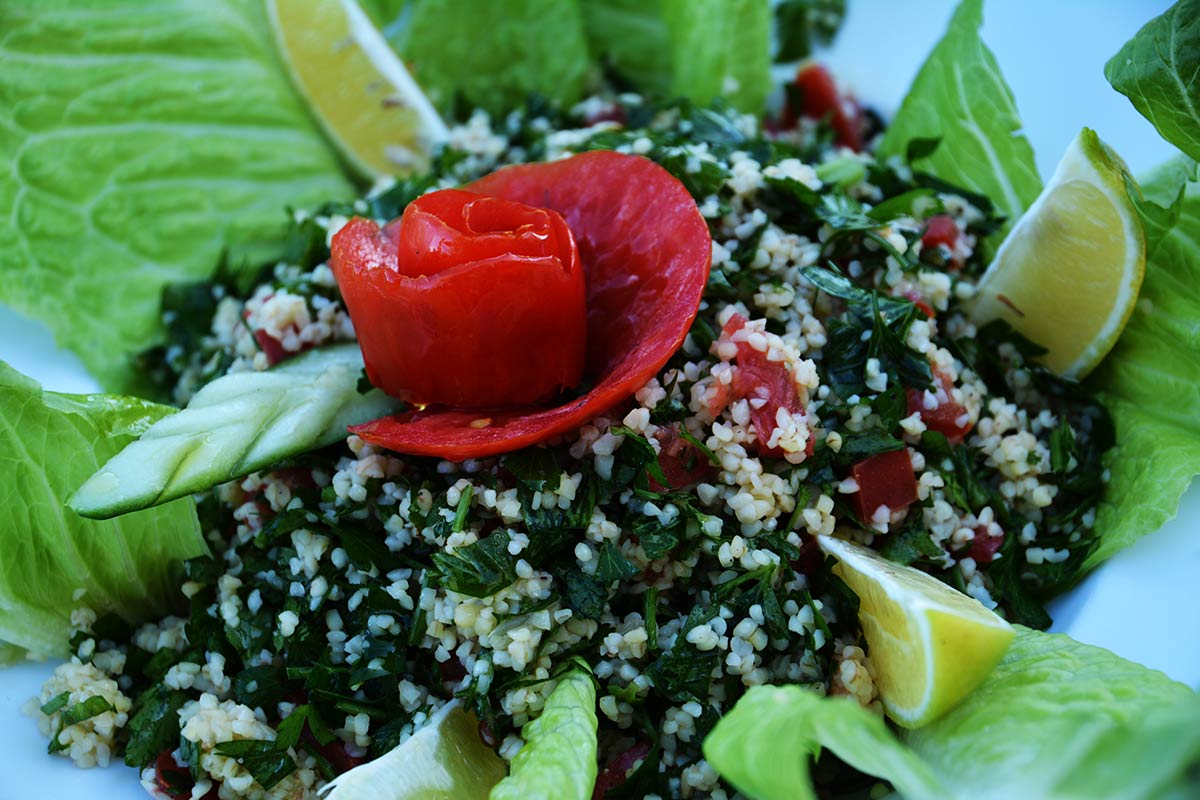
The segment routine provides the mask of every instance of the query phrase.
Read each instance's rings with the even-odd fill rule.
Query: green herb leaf
[[[180,733],[179,711],[188,699],[184,692],[172,690],[160,683],[155,683],[138,698],[135,704],[136,711],[131,716],[126,726],[129,738],[125,748],[124,760],[127,765],[140,768],[150,765],[163,750],[170,748],[178,741]]]
[[[114,706],[105,698],[101,696],[90,696],[84,700],[68,706],[61,711],[57,728],[50,740],[47,751],[52,754],[65,749],[69,746],[60,741],[59,736],[65,729],[88,720],[101,714],[115,710]]]
[[[217,754],[234,758],[253,776],[255,781],[265,790],[269,790],[295,771],[296,766],[292,756],[278,746],[276,742],[268,740],[240,739],[217,744],[214,750]]]
[[[982,19],[982,0],[961,0],[946,32],[924,63],[880,143],[880,156],[905,155],[914,141],[915,166],[942,179],[992,198],[1011,220],[1016,218],[1031,204],[1042,188],[1031,147],[1023,132],[1013,98],[994,57],[978,35]],[[929,140],[940,140],[935,150],[927,150]]]
[[[597,565],[595,576],[601,583],[609,585],[617,581],[629,579],[638,574],[638,568],[626,558],[612,542],[604,542],[597,557]]]
[[[474,597],[486,597],[511,584],[516,580],[516,563],[519,558],[508,553],[510,538],[506,531],[501,530],[470,544],[456,548],[453,553],[439,552],[433,555],[433,561],[444,585],[451,590]]]
[[[564,586],[564,602],[577,616],[587,619],[598,620],[602,615],[608,599],[608,587],[594,576],[588,575],[575,567],[565,571],[562,575]]]
[[[624,437],[624,444],[617,453],[629,456],[625,460],[635,471],[635,476],[642,466],[651,477],[661,485],[666,487],[669,483],[658,461],[658,455],[646,437],[625,426],[615,426],[609,429],[611,434]]]
[[[647,668],[646,672],[653,680],[657,689],[674,702],[685,702],[692,700],[706,702],[713,669],[719,662],[720,655],[717,649],[702,651],[686,640],[686,635],[692,628],[710,621],[717,613],[717,607],[707,608],[696,606],[686,619],[670,650],[665,652]]]
[[[1179,0],[1167,11],[1149,22],[1109,60],[1105,67],[1105,76],[1116,90],[1127,96],[1138,111],[1152,123],[1161,135],[1193,159],[1200,160],[1200,66],[1200,0]]]
[[[777,44],[775,60],[779,62],[797,61],[808,57],[812,51],[814,44],[829,44],[840,26],[846,11],[846,0],[783,0],[775,5]]]

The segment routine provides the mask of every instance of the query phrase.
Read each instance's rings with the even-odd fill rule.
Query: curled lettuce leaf
[[[1128,97],[1131,102],[1155,127],[1163,138],[1175,145],[1193,159],[1200,160],[1200,32],[1200,0],[1180,0],[1168,10],[1148,23],[1109,60],[1105,67],[1105,75],[1115,89]]]
[[[305,207],[351,193],[338,161],[293,90],[277,56],[261,0],[214,0],[199,4],[182,0],[48,0],[4,5],[4,39],[0,46],[0,169],[7,176],[0,190],[0,302],[48,324],[60,344],[74,351],[105,388],[124,391],[134,383],[132,356],[161,339],[160,298],[164,285],[209,277],[223,258],[234,268],[275,258],[282,254],[287,205]]]
[[[579,668],[565,674],[550,695],[540,716],[525,725],[521,733],[526,743],[512,761],[509,775],[492,789],[489,800],[588,800],[592,794],[597,775],[597,727],[595,683],[590,673]]]
[[[73,396],[44,392],[38,384],[0,362],[0,550],[0,659],[13,657],[17,647],[33,656],[63,655],[70,635],[71,610],[85,605],[98,613],[113,612],[137,622],[164,610],[168,600],[177,590],[177,561],[206,553],[193,502],[186,499],[103,523],[84,519],[65,507],[65,498],[101,464],[158,419],[173,413],[172,409],[132,398],[105,396]]]
[[[950,714],[923,728],[902,732],[898,740],[879,717],[846,698],[824,698],[803,687],[758,687],[747,693],[704,741],[704,754],[717,771],[742,792],[757,800],[788,800],[814,798],[808,762],[826,748],[860,771],[888,780],[905,797],[914,800],[1032,797],[1047,798],[1111,797],[1126,800],[1161,797],[1195,788],[1189,771],[1200,765],[1200,695],[1158,673],[1065,637],[1020,628],[1015,642],[989,679]]]
[[[1036,198],[1042,187],[1031,146],[1024,134],[1012,94],[993,55],[978,35],[982,20],[982,0],[962,0],[954,14],[945,33],[922,66],[879,146],[880,156],[903,156],[913,140],[941,140],[930,154],[915,160],[914,167],[988,197],[1014,221]]]
[[[1083,567],[1092,568],[1175,516],[1180,497],[1200,468],[1200,362],[1196,357],[1200,342],[1200,189],[1182,187],[1196,165],[1181,159],[1161,169],[1139,188],[1130,187],[1143,218],[1149,257],[1140,299],[1120,341],[1087,383],[1110,406],[1116,426],[1117,445],[1109,456],[1110,482],[1095,525],[1100,540]],[[913,165],[939,178],[985,194],[1015,220],[1041,191],[1031,147],[1023,135],[1011,94],[993,57],[979,37],[983,0],[961,0],[946,33],[922,67],[880,145],[882,155],[904,155],[910,141],[940,138],[938,147]],[[1127,46],[1148,59],[1146,48],[1163,25],[1176,25],[1176,35],[1192,35],[1196,17],[1180,13],[1181,8],[1198,4],[1186,0],[1147,27]],[[1186,65],[1196,54],[1172,56],[1169,47],[1156,54],[1187,79]],[[1147,92],[1147,109],[1134,102],[1153,122],[1165,112],[1152,110],[1171,98]],[[1109,64],[1109,77],[1117,83],[1115,60]],[[1180,130],[1191,124],[1176,117]]]
[[[1142,183],[1147,199],[1157,199],[1170,206],[1176,197],[1179,203],[1165,217],[1177,216],[1170,229],[1146,223],[1151,251],[1138,303],[1117,345],[1089,381],[1110,407],[1116,427],[1117,445],[1107,459],[1111,477],[1095,522],[1101,538],[1085,566],[1094,566],[1146,534],[1155,531],[1175,515],[1180,498],[1200,469],[1200,312],[1200,184],[1182,185],[1188,171],[1173,163]]]
[[[414,76],[442,112],[454,112],[456,103],[465,100],[468,107],[483,107],[498,118],[519,107],[533,94],[568,105],[580,99],[589,65],[588,52],[578,0],[519,0],[515,2],[496,2],[492,0],[416,0],[392,40],[414,71]]]

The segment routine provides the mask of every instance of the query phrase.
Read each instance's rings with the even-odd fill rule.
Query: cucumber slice
[[[218,378],[201,389],[184,410],[155,422],[137,439],[112,458],[71,496],[67,505],[84,517],[104,519],[149,507],[204,490],[271,465],[289,457],[332,444],[347,435],[347,426],[362,423],[397,411],[403,403],[376,390],[361,395],[356,387],[364,365],[358,344],[350,343],[309,351],[264,372],[237,372]]]

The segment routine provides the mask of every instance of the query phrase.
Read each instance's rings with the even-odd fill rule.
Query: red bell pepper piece
[[[925,392],[910,388],[906,390],[908,415],[917,413],[927,429],[942,433],[951,444],[959,444],[973,427],[967,415],[967,408],[952,399],[953,381],[942,373],[935,370],[934,375],[937,390],[935,394],[938,404],[932,409],[925,407]]]
[[[903,509],[917,500],[917,488],[915,476],[907,450],[903,449],[875,455],[854,464],[851,469],[851,474],[860,487],[854,496],[860,520],[869,525],[880,506],[885,506],[892,512]]]
[[[420,197],[408,206],[400,220],[381,229],[372,221],[356,217],[334,236],[331,264],[355,327],[371,383],[396,397],[418,404],[442,404],[459,408],[536,403],[578,384],[582,374],[586,335],[584,273],[572,234],[558,212],[460,190],[443,190]]]
[[[643,157],[597,150],[554,162],[506,167],[466,187],[470,191],[555,210],[563,216],[578,245],[586,276],[587,348],[584,377],[594,388],[574,401],[556,407],[430,408],[376,420],[351,429],[365,440],[398,452],[457,460],[499,454],[524,447],[573,430],[625,400],[657,373],[682,343],[697,312],[711,263],[711,239],[707,224],[686,188],[665,169]],[[387,248],[368,247],[356,252],[341,252],[345,259],[389,258]]]

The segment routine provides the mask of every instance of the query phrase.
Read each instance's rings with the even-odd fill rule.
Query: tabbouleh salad
[[[837,697],[867,738],[857,750],[825,729],[781,750],[808,782],[807,755],[827,748],[810,776],[821,797],[922,796],[925,768],[871,765],[892,710],[868,638],[878,626],[819,542],[829,536],[875,551],[896,570],[930,575],[1020,628],[1011,658],[1038,657],[1050,619],[1042,604],[1078,580],[1098,546],[1097,514],[1109,483],[1116,428],[1094,385],[1063,379],[1039,364],[1046,350],[1000,319],[980,324],[969,312],[982,277],[1014,222],[1010,207],[928,167],[946,140],[912,137],[903,152],[882,153],[883,120],[839,93],[824,68],[806,63],[784,91],[782,109],[765,117],[724,101],[667,100],[612,77],[590,98],[566,104],[535,97],[508,114],[477,108],[459,116],[425,172],[380,180],[362,199],[291,211],[283,255],[252,278],[225,267],[212,280],[167,286],[161,309],[167,342],[139,356],[138,369],[157,396],[187,411],[111,431],[142,433],[149,475],[166,425],[216,448],[235,433],[185,429],[209,411],[275,402],[280,418],[324,391],[326,377],[292,377],[315,357],[355,364],[353,378],[327,390],[340,398],[298,447],[278,448],[277,435],[247,428],[235,479],[165,488],[91,516],[108,516],[193,493],[207,553],[186,559],[169,614],[139,625],[97,606],[83,589],[72,596],[70,655],[27,706],[55,752],[86,768],[124,759],[152,795],[176,800],[316,798],[337,777],[386,757],[458,706],[510,776],[495,789],[564,797],[573,779],[591,798],[777,798],[717,765],[709,735],[761,686],[802,686],[802,698]],[[582,288],[577,259],[589,270],[607,247],[631,263],[630,286],[659,268],[682,287],[690,273],[699,301],[672,296],[663,317],[618,321],[653,342],[681,323],[679,344],[628,391],[612,390],[602,412],[538,437],[471,455],[410,433],[452,406],[463,441],[544,413],[389,389],[352,272],[375,242],[404,253],[422,212],[428,266],[468,234],[480,248],[502,232],[515,262],[560,267],[564,281],[546,308]],[[601,216],[654,232],[654,203],[677,188],[700,232],[656,231],[651,239],[676,256],[700,241],[705,264],[598,237],[546,190],[544,209],[518,201],[541,190],[502,188],[549,174],[546,163],[584,172],[601,163],[647,175],[647,206],[634,221],[603,205],[618,181],[569,188]],[[618,353],[596,372],[594,313],[587,341],[548,341],[551,349],[576,345],[537,402],[579,409],[627,371]],[[570,747],[536,724],[551,703],[585,720],[595,744]],[[581,778],[534,776],[556,747],[588,762]],[[500,318],[463,315],[463,330],[493,319],[479,341],[520,341]],[[491,363],[423,363],[461,378],[457,392]],[[577,709],[557,691],[574,680],[595,690]],[[397,306],[395,319],[415,332],[429,321]],[[417,283],[454,272],[441,265],[406,274]],[[524,353],[531,374],[547,369],[542,351]],[[946,40],[974,13],[979,4],[967,1]],[[253,380],[275,374],[292,397]],[[1078,666],[1079,686],[1103,679]],[[901,737],[919,751],[921,729]],[[485,194],[508,203],[473,206]]]
[[[185,405],[197,387],[225,372],[267,369],[277,359],[355,335],[327,263],[329,239],[352,214],[394,219],[411,198],[432,189],[463,184],[506,164],[555,159],[592,147],[642,155],[668,167],[691,191],[713,234],[712,273],[697,320],[679,353],[626,404],[553,445],[463,463],[391,455],[358,438],[222,486],[199,501],[212,556],[186,562],[188,612],[128,632],[79,609],[74,659],[46,683],[38,703],[52,704],[64,692],[103,698],[110,708],[80,724],[65,726],[56,709],[42,716],[42,728],[80,765],[104,763],[126,749],[149,787],[173,787],[152,769],[170,734],[162,720],[176,712],[199,796],[215,785],[219,797],[304,797],[342,769],[395,748],[448,700],[459,696],[477,713],[484,737],[507,759],[521,749],[520,727],[537,716],[562,670],[582,658],[600,681],[600,764],[642,747],[645,765],[607,797],[732,797],[699,751],[704,735],[749,686],[798,682],[878,709],[878,695],[848,589],[825,569],[814,536],[838,531],[904,564],[917,564],[1018,622],[1048,625],[1038,599],[1057,589],[1088,553],[1111,425],[1101,406],[1029,361],[1038,349],[1000,324],[980,331],[958,310],[985,264],[976,244],[1000,224],[988,200],[834,144],[827,126],[803,122],[797,130],[765,136],[751,115],[622,96],[590,98],[567,114],[533,108],[492,124],[482,111],[454,129],[431,174],[378,189],[362,201],[295,215],[288,257],[247,294],[220,283],[179,288],[165,312],[174,339],[160,355],[175,402]],[[746,358],[780,365],[804,405],[795,414],[781,406],[760,435],[757,396],[737,396],[733,377]],[[875,505],[864,519],[853,465],[900,457],[915,478],[915,496],[903,506]],[[228,741],[274,739],[297,708],[331,732],[332,745],[295,744],[240,763]]]

